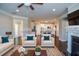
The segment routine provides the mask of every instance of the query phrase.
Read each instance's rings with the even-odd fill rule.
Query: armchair
[[[35,47],[36,45],[36,39],[35,34],[26,34],[26,36],[24,38],[23,46],[26,47]]]
[[[54,38],[50,36],[52,35],[50,34],[42,34],[41,42],[41,46],[51,47],[49,46],[53,47],[54,45]]]

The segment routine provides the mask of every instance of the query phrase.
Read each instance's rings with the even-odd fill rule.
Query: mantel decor
[[[9,36],[8,37],[13,34],[11,33],[13,32],[8,32],[4,33]]]

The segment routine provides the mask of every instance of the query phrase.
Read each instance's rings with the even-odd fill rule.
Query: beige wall
[[[12,24],[13,22],[13,18],[0,12],[0,36],[5,36],[5,32],[10,31],[12,32],[13,30]]]
[[[68,37],[68,30],[67,32],[68,29],[68,25],[69,27],[68,23],[68,19],[66,18],[67,16],[67,14],[62,15],[59,19],[59,40],[63,41],[67,41]]]
[[[27,17],[23,17],[10,14],[4,11],[0,10],[0,36],[5,36],[5,32],[9,31],[13,32],[12,35],[13,33],[13,37],[15,35],[14,32],[14,22],[13,24],[14,20],[22,20],[23,22],[23,28],[22,26],[23,30],[20,31],[24,32],[28,27],[28,18]]]

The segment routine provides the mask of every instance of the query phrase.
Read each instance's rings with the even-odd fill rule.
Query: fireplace
[[[72,47],[71,51],[71,55],[74,56],[79,56],[79,37],[75,36],[72,36],[72,45],[71,49]]]

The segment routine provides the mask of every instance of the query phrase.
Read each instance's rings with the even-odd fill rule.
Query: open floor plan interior
[[[79,4],[77,3],[0,3],[0,55],[3,56],[79,56]]]

